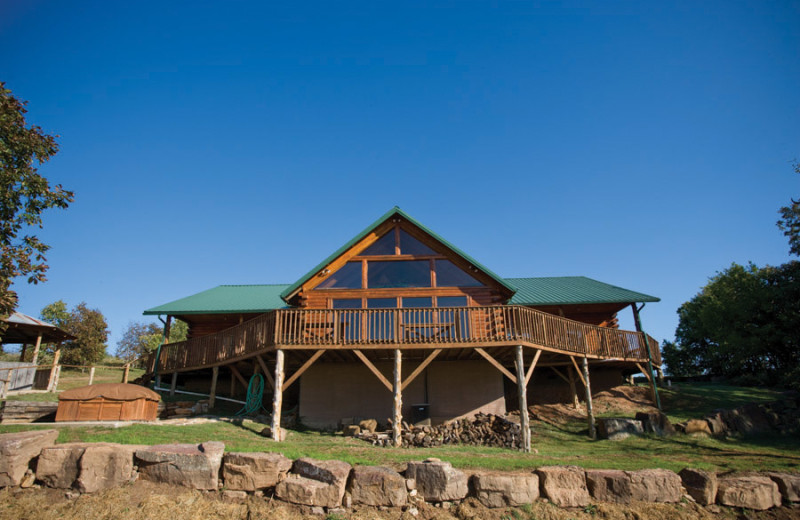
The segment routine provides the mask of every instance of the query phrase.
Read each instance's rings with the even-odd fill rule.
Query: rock
[[[359,426],[355,425],[348,425],[343,428],[343,435],[346,437],[352,437],[361,433],[361,429]]]
[[[780,492],[784,500],[788,502],[800,502],[800,474],[794,474],[774,472],[770,472],[765,474],[777,484]]]
[[[531,472],[526,474],[476,474],[472,476],[472,486],[478,499],[487,508],[499,508],[511,506],[518,506],[534,502],[539,496],[539,477]]]
[[[411,478],[407,479],[406,480],[406,488],[408,491],[412,491],[416,489],[416,483],[415,479],[409,479]]]
[[[661,436],[671,436],[677,432],[665,414],[661,412],[638,412],[635,417],[635,419],[641,421],[645,433],[650,433]]]
[[[684,430],[686,434],[702,434],[711,435],[711,431],[707,421],[700,419],[692,419],[687,422]]]
[[[133,448],[126,448],[120,445],[108,444],[104,445],[87,445],[79,461],[79,473],[76,483],[77,489],[83,493],[91,493],[109,489],[131,481],[135,478],[133,463]]]
[[[629,476],[626,472],[619,470],[586,470],[586,484],[591,497],[598,501],[625,504],[630,503],[631,499],[631,481]]]
[[[139,466],[140,477],[144,480],[173,484],[203,490],[216,490],[218,486],[218,477],[224,449],[224,444],[220,442],[207,442],[199,445],[185,444],[158,445],[136,451],[136,459]]]
[[[37,461],[36,478],[47,487],[65,489],[71,488],[77,479],[79,472],[79,461],[87,447],[83,444],[62,444],[57,446],[47,447],[42,450]]]
[[[33,486],[35,482],[35,476],[34,472],[28,469],[21,480],[20,484],[19,484],[21,488],[29,488]]]
[[[713,435],[718,436],[724,435],[728,432],[728,428],[720,412],[718,412],[710,415],[705,418]]]
[[[222,492],[222,495],[225,499],[238,501],[247,499],[247,492],[240,490],[227,490],[227,489]]]
[[[281,481],[275,488],[275,496],[282,500],[290,503],[310,506],[331,507],[336,507],[341,505],[342,496],[339,492],[337,486],[316,480],[292,474],[289,477]]]
[[[406,505],[407,499],[406,480],[398,473],[390,468],[374,466],[356,466],[353,470],[348,489],[352,497],[353,503],[379,507],[379,506],[398,507]]]
[[[598,435],[600,439],[617,440],[621,440],[633,435],[641,435],[645,432],[641,421],[633,419],[621,418],[601,418],[596,421]]]
[[[31,460],[39,455],[43,447],[52,446],[58,436],[58,430],[36,430],[24,432],[0,434],[0,487],[13,486],[18,486],[29,467]]]
[[[272,439],[273,435],[272,434],[272,428],[269,426],[262,429],[259,433],[262,436],[267,438]],[[279,433],[279,437],[278,442],[282,442],[286,440],[287,432],[285,428],[281,428]]]
[[[685,488],[691,497],[698,503],[705,506],[710,505],[715,503],[718,489],[718,481],[715,473],[697,469],[684,468],[679,474]]]
[[[468,492],[468,478],[464,473],[453,468],[449,462],[443,462],[437,459],[429,458],[422,462],[409,462],[405,474],[406,478],[415,479],[417,490],[426,501],[439,502],[464,499]]]
[[[377,421],[374,419],[361,420],[358,426],[360,427],[361,431],[366,431],[370,433],[374,433],[377,428]]]
[[[223,478],[227,489],[233,490],[254,491],[273,487],[286,477],[293,464],[291,460],[279,453],[229,453],[224,455],[223,472]]]
[[[663,502],[670,503],[679,502],[683,494],[681,478],[678,475],[671,471],[663,469],[647,469],[643,470],[626,472],[630,478],[631,482],[631,500],[649,502]]]
[[[764,476],[731,474],[719,477],[719,485],[717,497],[717,504],[733,507],[741,507],[756,510],[765,510],[775,506],[780,506],[781,502],[780,492],[777,484],[768,477]]]
[[[536,469],[536,474],[539,475],[541,495],[547,498],[556,505],[562,507],[584,507],[590,503],[590,497],[587,489],[584,469],[574,466],[545,466]]]

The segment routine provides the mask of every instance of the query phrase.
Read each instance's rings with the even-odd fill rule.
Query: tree
[[[81,302],[68,312],[65,301],[59,300],[45,307],[40,314],[43,320],[47,321],[72,334],[76,339],[64,342],[61,347],[63,364],[92,365],[104,359],[108,332],[108,328],[104,315],[98,310],[89,308],[85,302]]]
[[[46,280],[45,273],[48,268],[45,255],[49,247],[28,231],[33,228],[42,226],[42,212],[50,207],[65,208],[73,201],[73,192],[63,189],[61,185],[51,186],[47,180],[38,173],[37,167],[51,158],[59,150],[54,136],[47,135],[37,126],[27,126],[25,118],[27,102],[18,100],[0,81],[0,246],[2,255],[0,259],[0,316],[9,315],[16,309],[17,295],[11,288],[14,278],[26,276],[29,283],[35,284]]]
[[[792,205],[780,208],[779,213],[781,216],[777,223],[778,227],[783,231],[784,235],[788,238],[790,247],[790,254],[800,256],[800,201],[796,201],[792,199]],[[794,164],[794,172],[800,174],[800,162]]]
[[[131,322],[117,345],[117,355],[126,361],[130,362],[138,359],[144,362],[146,355],[157,349],[163,339],[163,330],[161,326],[155,323],[135,322]],[[186,340],[188,327],[186,323],[180,320],[173,320],[170,330],[170,343]]]

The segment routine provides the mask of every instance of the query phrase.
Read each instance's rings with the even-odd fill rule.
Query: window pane
[[[482,286],[483,284],[448,260],[435,260],[437,287],[465,287]]]
[[[333,299],[332,302],[332,309],[357,309],[361,308],[361,299]]]
[[[466,307],[468,304],[466,296],[438,296],[437,299],[437,307]]]
[[[426,245],[410,235],[405,231],[401,229],[400,232],[400,253],[406,255],[436,255],[437,253]]]
[[[367,300],[367,308],[397,308],[397,298],[371,298]]]
[[[429,262],[424,260],[415,260],[411,261],[401,261],[369,262],[368,267],[368,288],[395,288],[418,287],[430,287],[430,273]]]
[[[421,308],[432,307],[432,297],[402,297],[402,304],[404,308]]]
[[[392,229],[363,251],[359,254],[362,256],[385,255],[395,255],[395,240],[394,229]]]
[[[317,287],[319,289],[329,289],[333,288],[350,289],[361,289],[361,262],[348,262],[340,269],[332,274]]]

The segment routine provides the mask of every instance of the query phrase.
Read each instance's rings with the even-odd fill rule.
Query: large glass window
[[[405,231],[401,229],[399,232],[400,238],[400,253],[404,255],[436,255],[437,253],[420,241],[410,235]]]
[[[393,229],[378,239],[378,240],[359,254],[363,256],[384,255],[396,255],[395,244],[395,234]]]
[[[402,297],[402,304],[403,308],[424,308],[433,306],[432,297]]]
[[[437,287],[466,287],[483,286],[483,284],[448,260],[435,260],[436,280]]]
[[[437,299],[437,307],[466,307],[468,304],[466,296],[438,296]]]
[[[362,301],[359,297],[358,299],[336,299],[332,300],[332,309],[360,309],[362,305]]]
[[[319,289],[358,289],[362,288],[362,275],[361,262],[349,262],[331,275],[318,286]]]
[[[411,260],[407,261],[368,262],[367,287],[371,289],[376,288],[399,288],[422,287],[430,287],[431,283],[429,261],[425,260]]]

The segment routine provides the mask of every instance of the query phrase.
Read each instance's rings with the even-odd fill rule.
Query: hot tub
[[[145,387],[133,384],[111,383],[105,383],[76,388],[62,392],[59,396],[59,402],[55,421],[154,421],[157,417],[158,403],[160,399],[159,394]]]

